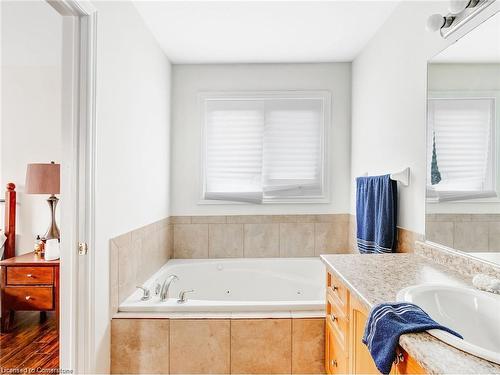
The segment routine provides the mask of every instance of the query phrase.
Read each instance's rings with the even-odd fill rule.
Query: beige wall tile
[[[123,234],[112,239],[112,241],[117,245],[115,246],[120,247],[127,246],[131,244],[131,232],[126,232],[128,233]]]
[[[208,258],[208,224],[174,224],[174,258]]]
[[[454,248],[466,251],[484,251],[488,249],[488,235],[489,227],[487,222],[474,222],[456,222],[454,225]]]
[[[314,223],[316,220],[316,216],[318,215],[273,215],[272,218],[272,222],[277,223]]]
[[[172,237],[172,231],[170,226],[166,226],[158,230],[157,233],[160,253],[163,258],[161,263],[163,264],[170,259],[170,253]]]
[[[113,319],[111,323],[111,373],[116,374],[168,374],[169,370],[169,320],[163,319]]]
[[[157,223],[159,227],[159,229],[165,228],[169,226],[170,222],[170,218],[168,217],[167,217],[163,219],[158,221]]]
[[[358,253],[359,251],[357,245],[357,229],[356,216],[354,215],[350,215],[349,220],[349,226],[348,243],[349,251],[352,253]]]
[[[272,221],[272,216],[270,215],[235,215],[233,216],[227,216],[227,223],[251,224],[267,223],[271,223]]]
[[[117,237],[110,241],[110,311],[113,315],[117,309],[117,305],[130,295],[135,290],[135,286],[141,284],[146,280],[163,265],[166,261],[172,257],[173,240],[172,227],[169,223],[169,219],[165,218]]]
[[[170,374],[226,374],[230,373],[230,320],[211,320],[171,320],[170,325]]]
[[[350,214],[317,214],[319,215],[314,215],[316,216],[316,220],[315,221],[319,223],[336,223],[341,222],[348,223],[350,218]]]
[[[495,222],[499,222],[500,220],[500,214],[471,214],[471,220],[474,221],[482,221]]]
[[[432,214],[426,215],[426,220],[433,221],[458,222],[471,221],[472,219],[472,215],[468,214],[442,214],[438,213],[436,214]]]
[[[314,223],[280,223],[280,257],[297,257],[314,256]]]
[[[279,224],[244,224],[244,257],[279,257]]]
[[[191,216],[171,216],[170,219],[170,223],[173,224],[190,224],[191,222]]]
[[[160,262],[159,258],[160,249],[159,244],[159,240],[158,231],[148,236],[144,237],[139,241],[137,246],[140,246],[141,251],[140,254],[141,254],[138,260],[137,271],[137,281],[138,285],[139,285],[146,281],[159,267],[158,263]]]
[[[143,239],[152,236],[155,232],[157,227],[156,222],[144,226],[134,230],[130,232],[131,234],[131,238],[132,242],[139,239]]]
[[[199,223],[214,224],[223,224],[227,222],[226,216],[192,216],[191,219],[191,223],[195,224]]]
[[[324,339],[325,319],[292,319],[292,374],[325,374],[324,362],[325,358],[324,353],[325,347]]]
[[[500,252],[500,221],[498,222],[490,222],[489,225],[489,250],[491,251]]]
[[[246,374],[287,374],[291,373],[291,319],[276,319],[244,320],[231,320],[231,373]]]
[[[415,241],[423,241],[424,236],[415,232],[403,228],[397,227],[397,238],[396,251],[400,253],[405,253],[414,252],[415,248]]]
[[[135,289],[137,282],[137,277],[139,260],[141,256],[136,250],[139,247],[137,239],[134,244],[130,243],[125,246],[118,247],[118,268],[119,290],[119,303],[123,302]]]
[[[452,247],[454,246],[454,222],[438,221],[427,221],[425,230],[426,232],[426,240],[430,241],[447,246]]]
[[[315,223],[315,255],[331,253],[349,253],[349,247],[348,239],[349,233],[349,222],[339,221],[341,222],[323,223]]]
[[[243,235],[243,224],[209,224],[209,258],[226,258],[243,257],[243,244],[244,240]]]

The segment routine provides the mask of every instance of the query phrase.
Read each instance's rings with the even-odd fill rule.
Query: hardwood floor
[[[47,313],[47,319],[41,323],[39,316],[39,312],[16,312],[13,326],[9,332],[0,334],[0,373],[15,373],[11,371],[16,368],[16,374],[21,368],[27,373],[51,373],[50,369],[57,369],[59,366],[59,338],[54,313]]]

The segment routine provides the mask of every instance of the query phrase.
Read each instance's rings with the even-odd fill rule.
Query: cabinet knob
[[[338,287],[336,286],[332,286],[332,288],[334,291],[338,291]]]
[[[335,360],[331,360],[331,365],[335,367],[339,366],[338,365],[337,360],[333,359]]]
[[[32,297],[30,296],[26,296],[25,299],[28,300]]]
[[[32,276],[32,274],[27,274],[27,277],[31,278]]]
[[[330,316],[332,320],[332,321],[336,321],[337,319],[337,318],[334,314],[330,314]]]

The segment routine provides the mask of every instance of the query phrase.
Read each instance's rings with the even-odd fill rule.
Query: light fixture
[[[434,14],[429,17],[426,24],[427,31],[438,31],[444,29],[450,28],[449,30],[441,32],[441,35],[449,34],[453,23],[462,22],[464,18],[471,17],[471,14],[479,12],[494,0],[449,0],[449,13],[445,16],[438,14]]]
[[[59,200],[55,195],[60,193],[60,164],[56,164],[52,162],[49,164],[28,164],[27,169],[25,190],[26,194],[50,194],[50,196],[47,200],[51,213],[51,223],[44,237],[46,239],[60,239],[60,233],[56,223],[55,216],[56,207]]]
[[[449,9],[450,13],[454,14],[458,14],[462,12],[466,9],[475,7],[479,2],[479,0],[450,0],[449,5]]]
[[[443,28],[448,27],[453,23],[454,17],[450,16],[443,16],[440,14],[432,14],[428,19],[426,25],[427,30],[432,31],[437,31]]]

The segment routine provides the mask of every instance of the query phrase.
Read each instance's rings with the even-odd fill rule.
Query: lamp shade
[[[35,164],[28,164],[27,169],[25,191],[28,194],[60,194],[60,164],[56,164],[53,162],[48,164],[37,163]]]

